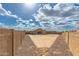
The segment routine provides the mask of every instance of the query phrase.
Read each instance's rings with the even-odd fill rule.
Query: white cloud
[[[0,28],[6,28],[10,29],[12,28],[8,26],[3,23],[0,23]]]
[[[7,16],[15,18],[20,19],[17,15],[13,15],[11,11],[8,11],[2,7],[2,4],[0,4],[0,15],[5,16]]]
[[[2,8],[2,5],[0,3],[0,8]]]
[[[26,26],[24,25],[21,23],[20,23],[15,27],[19,27],[24,28]]]
[[[22,23],[20,23],[15,26],[13,26],[13,29],[18,30],[25,31],[23,30],[27,31],[25,30],[30,31],[37,29],[38,27],[34,24],[36,23],[33,23],[25,24],[21,22]]]
[[[33,22],[33,19],[24,20],[20,19],[21,20],[16,20],[17,24],[18,25],[14,26],[14,29],[19,30],[27,30],[28,31],[33,30],[38,28],[38,25],[35,24],[35,22]]]
[[[9,29],[10,28],[18,30],[31,30],[35,28],[37,28],[34,22],[33,23],[33,19],[24,20],[16,15],[12,14],[12,12],[10,11],[8,11],[2,7],[2,4],[0,4],[0,15],[5,16],[7,16],[12,17],[18,19],[16,20],[17,24],[18,25],[12,26],[8,26],[4,24],[0,23],[0,27],[3,28],[8,28]]]
[[[56,4],[53,9],[54,10],[63,12],[61,11],[68,11],[72,9],[74,5],[72,4]]]
[[[42,7],[45,9],[51,10],[53,8],[48,4],[46,4]]]
[[[53,6],[49,4],[46,4],[44,5],[40,8],[39,9],[36,14],[35,12],[34,15],[33,15],[35,19],[35,20],[39,22],[41,26],[41,28],[49,31],[65,31],[79,29],[79,23],[78,25],[79,17],[79,6],[75,6],[74,4],[69,4],[65,3],[67,4],[57,4]],[[11,11],[8,11],[3,8],[1,4],[0,5],[0,15],[12,17],[19,19],[17,21],[16,19],[17,25],[13,27],[14,29],[19,30],[31,30],[39,28],[33,21],[33,19],[24,20],[16,15],[13,15]]]
[[[33,22],[33,19],[24,20],[20,19],[15,21],[18,23],[22,23],[29,24],[31,22]]]
[[[26,27],[24,24],[20,23],[15,26],[13,26],[13,29],[18,30],[25,30],[25,26]]]
[[[61,30],[64,30],[66,26],[68,26],[71,27],[70,30],[73,29],[73,27],[74,27],[74,30],[76,26],[74,27],[74,26],[76,23],[73,24],[73,22],[75,22],[75,21],[79,21],[79,6],[75,6],[74,4],[67,4],[66,2],[65,4],[57,4],[52,7],[50,4],[45,4],[43,7],[39,8],[39,10],[37,11],[37,13],[34,14],[34,17],[35,17],[36,21],[39,21],[41,24],[43,28],[47,28],[48,27],[49,28],[50,27],[51,29],[55,27],[55,29],[52,30],[55,30],[56,28],[59,30],[59,28],[61,28]],[[69,30],[69,28],[66,28],[67,29]],[[69,22],[70,20],[71,22]],[[70,25],[67,25],[70,24]],[[44,26],[44,25],[46,25]],[[47,23],[47,24],[46,24]],[[73,26],[73,27],[72,27]]]

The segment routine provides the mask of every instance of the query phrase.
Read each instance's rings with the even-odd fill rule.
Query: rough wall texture
[[[69,47],[67,43],[62,35],[61,35],[58,37],[57,38],[50,48],[49,49],[49,55],[51,55],[54,56],[52,55],[59,56],[72,56],[73,55],[72,52],[71,52]]]
[[[16,55],[17,50],[22,44],[22,40],[23,40],[25,36],[25,32],[17,31],[13,31],[13,54]]]
[[[79,56],[79,30],[75,32],[65,32],[63,33],[63,37],[64,37],[70,49],[70,50],[74,56]]]
[[[70,50],[68,45],[62,35],[57,36],[57,38],[53,38],[53,36],[56,36],[56,34],[55,35],[54,34],[51,34],[50,36],[49,35],[40,35],[40,37],[39,37],[39,35],[33,35],[33,37],[30,37],[30,35],[26,35],[25,38],[23,39],[22,44],[17,50],[17,55],[23,55],[23,56],[26,55],[27,56],[27,55],[30,55],[30,56],[66,56],[67,55],[69,56],[69,55],[74,55],[72,53]],[[46,43],[46,41],[43,40],[48,40],[48,41],[50,40],[53,39],[53,41],[50,42],[50,43]],[[34,37],[36,37],[38,41],[36,41],[36,43],[33,40],[35,40],[35,38]],[[52,43],[52,45],[50,47],[47,46],[50,45],[50,43]],[[41,37],[40,42],[39,39]],[[38,44],[40,44],[40,48]],[[40,43],[42,41],[42,44]],[[43,45],[43,44],[46,44],[46,45]],[[45,36],[47,36],[45,37]],[[47,44],[49,44],[47,45]],[[58,35],[58,34],[57,35]],[[49,37],[50,37],[50,38]],[[33,39],[34,38],[34,39]],[[48,38],[49,38],[49,39]],[[45,46],[45,47],[44,47]]]
[[[43,55],[48,56],[54,56],[52,55],[58,56],[56,55],[61,56],[61,55],[64,56],[69,55],[67,56],[72,55],[79,55],[79,31],[73,32],[65,32],[58,36],[57,35],[57,39],[56,37],[54,40],[53,35],[52,37],[48,36],[48,38],[45,33],[45,37],[43,34],[43,36],[33,35],[29,36],[31,35],[25,34],[27,33],[23,31],[19,31],[4,29],[0,29],[0,55],[15,55],[16,57],[16,55],[31,56],[38,56],[39,54],[39,56]],[[44,41],[48,39],[49,39],[49,40],[47,40],[50,42],[50,38],[52,38],[53,39],[52,43],[50,47],[46,47],[45,45],[45,48],[43,44],[46,44],[47,41]],[[37,40],[39,39],[43,40],[43,42],[43,43],[39,45],[43,45],[43,47],[37,47],[38,45],[37,46],[35,42],[39,43],[42,42],[42,41]],[[37,41],[32,41],[35,40]],[[50,34],[52,35],[54,34]]]
[[[4,29],[0,29],[0,55],[4,56],[8,55],[12,55],[12,30]]]
[[[71,52],[72,50],[73,55],[78,55],[79,57],[79,31],[75,32],[70,32],[69,35],[69,45]]]

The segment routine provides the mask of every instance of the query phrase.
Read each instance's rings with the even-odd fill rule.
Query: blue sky
[[[18,30],[27,30],[25,31],[29,30],[27,31],[34,30],[40,28],[41,28],[48,31],[67,31],[78,30],[79,28],[79,4],[71,4],[73,3],[69,4],[65,3],[66,4],[62,3],[61,4],[57,3],[3,3],[1,4],[0,5],[0,28],[6,28]]]

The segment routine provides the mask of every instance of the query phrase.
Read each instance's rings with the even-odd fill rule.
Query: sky
[[[55,31],[59,32],[60,30],[60,32],[64,31],[68,31],[77,30],[79,29],[79,4],[67,3],[1,3],[0,6],[0,28],[5,28],[19,30],[25,31],[23,30],[28,31],[30,31],[41,28],[42,29],[48,31]]]

